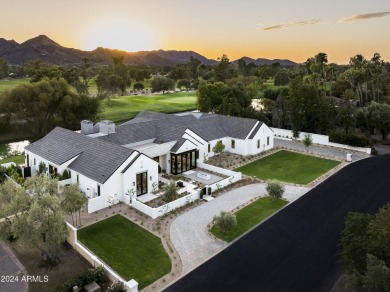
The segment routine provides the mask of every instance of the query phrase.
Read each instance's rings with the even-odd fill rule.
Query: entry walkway
[[[261,196],[265,196],[267,193],[265,189],[266,183],[258,183],[245,186],[235,189],[224,194],[205,204],[191,210],[178,217],[172,222],[170,230],[170,237],[173,244],[180,256],[183,264],[182,274],[186,273],[225,247],[227,243],[221,241],[217,241],[211,238],[207,234],[207,225],[212,221],[213,217],[223,211],[231,211],[237,207],[242,205],[254,198]],[[286,185],[286,189],[284,198],[291,202],[295,200],[311,189],[307,187],[301,187]]]

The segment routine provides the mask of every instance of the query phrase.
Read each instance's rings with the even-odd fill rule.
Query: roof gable
[[[25,149],[57,165],[60,165],[78,155],[78,157],[67,167],[100,183],[104,183],[131,155],[134,151],[124,147],[94,138],[87,137],[82,134],[71,131],[63,128],[57,127],[41,139],[25,147]]]

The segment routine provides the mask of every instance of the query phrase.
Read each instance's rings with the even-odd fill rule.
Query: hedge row
[[[334,131],[329,133],[329,138],[330,142],[338,143],[356,147],[367,147],[371,145],[371,142],[369,138],[363,135],[359,135],[350,133],[351,134],[346,134],[342,131]]]

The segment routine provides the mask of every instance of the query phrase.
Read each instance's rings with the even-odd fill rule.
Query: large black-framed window
[[[188,170],[196,168],[196,161],[197,157],[196,154],[197,150],[190,150],[192,151],[183,152],[185,153],[175,154],[171,153],[171,173],[174,174],[179,174]]]
[[[136,179],[137,193],[136,191],[137,196],[139,196],[147,193],[148,191],[148,183],[147,178],[148,178],[147,174],[147,170],[146,172],[139,173],[136,175]]]

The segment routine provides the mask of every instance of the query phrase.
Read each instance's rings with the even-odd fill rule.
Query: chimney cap
[[[88,124],[92,124],[92,121],[88,120],[82,120],[81,123]]]

